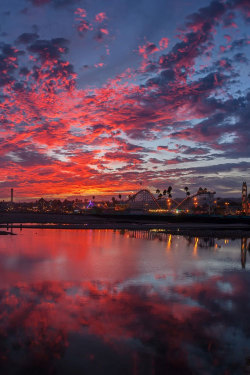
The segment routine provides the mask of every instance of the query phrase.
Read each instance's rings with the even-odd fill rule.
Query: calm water
[[[160,232],[142,232],[101,230],[66,230],[26,229],[14,236],[0,236],[0,374],[134,374],[209,374],[250,374],[250,265],[248,250],[250,239],[206,239],[167,235]]]

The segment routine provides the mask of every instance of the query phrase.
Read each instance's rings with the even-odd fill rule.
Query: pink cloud
[[[103,34],[108,35],[109,33],[109,31],[107,29],[103,28],[100,29],[100,30]]]
[[[100,12],[102,13],[98,13],[95,17],[95,21],[99,23],[101,23],[106,19],[107,19],[106,13],[104,12]]]
[[[150,42],[147,42],[145,45],[141,46],[139,46],[139,54],[143,56],[144,59],[148,59],[148,55],[154,54],[154,53],[159,51],[159,50],[155,44]]]
[[[103,67],[104,65],[104,63],[102,62],[95,64],[94,67],[99,68],[99,67]]]
[[[77,17],[75,19],[77,23],[77,26],[76,26],[80,36],[83,36],[88,30],[92,30],[93,28],[91,24],[85,19],[87,17],[87,13],[85,9],[79,8],[76,9],[75,13]]]
[[[77,8],[77,11],[76,9],[75,14],[79,16],[81,18],[79,19],[87,17],[87,15],[86,10],[81,8]]]
[[[159,42],[160,50],[163,50],[167,48],[169,43],[169,39],[165,37],[163,37]]]

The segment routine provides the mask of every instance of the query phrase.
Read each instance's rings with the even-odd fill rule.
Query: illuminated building
[[[247,190],[247,186],[246,182],[243,182],[242,187],[242,213],[243,211],[246,215],[248,212],[248,203]]]

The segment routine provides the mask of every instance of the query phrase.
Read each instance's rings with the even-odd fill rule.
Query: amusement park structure
[[[250,212],[250,207],[249,198],[248,200],[249,196],[247,194],[247,183],[245,182],[243,182],[242,187],[242,212],[245,214],[249,214]]]
[[[142,189],[131,197],[129,199],[127,202],[127,205],[129,209],[138,210],[157,210],[161,209],[159,203],[150,191],[146,189]]]
[[[213,209],[215,204],[214,202],[214,198],[215,192],[207,191],[209,190],[200,188],[196,193],[183,199],[176,207],[176,209],[189,210],[193,209],[192,208],[192,207],[196,208],[198,207],[205,208],[208,212],[210,214],[212,209]]]
[[[201,207],[205,208],[210,214],[214,205],[214,196],[215,192],[208,191],[205,189],[200,188],[196,193],[190,196],[185,197],[181,202],[178,202],[171,197],[166,198],[156,199],[150,191],[146,189],[141,190],[132,196],[126,203],[127,208],[131,210],[156,211],[156,212],[165,211],[173,211],[184,210],[188,212],[193,208]]]
[[[126,200],[121,200],[121,195],[119,194],[120,201],[117,201],[113,196],[111,205],[106,202],[99,202],[90,201],[86,209],[102,209],[106,212],[118,211],[126,213],[140,214],[143,213],[162,214],[166,213],[175,214],[183,213],[196,214],[200,214],[231,215],[250,215],[250,195],[247,195],[247,187],[246,182],[243,182],[241,204],[239,199],[235,200],[231,199],[215,198],[216,193],[205,188],[199,188],[197,192],[191,195],[188,190],[188,186],[184,188],[187,196],[183,199],[173,199],[171,192],[173,187],[170,187],[161,194],[159,189],[156,190],[157,197],[147,189],[141,189]]]

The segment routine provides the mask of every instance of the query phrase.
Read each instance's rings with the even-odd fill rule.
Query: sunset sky
[[[125,196],[145,186],[152,190],[173,187],[173,196],[184,196],[183,187],[188,186],[192,194],[201,186],[214,190],[221,196],[240,196],[242,180],[250,181],[250,0],[224,0],[218,1],[196,0],[0,0],[0,200],[10,196],[10,188],[14,188],[17,199],[33,199],[41,197],[83,197],[93,194],[97,196],[121,194]]]

